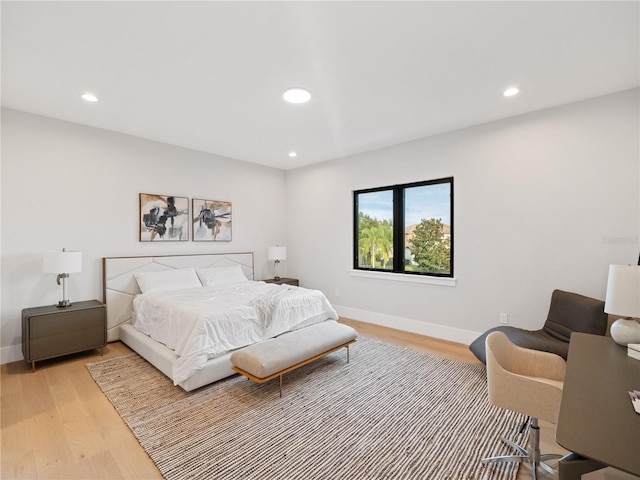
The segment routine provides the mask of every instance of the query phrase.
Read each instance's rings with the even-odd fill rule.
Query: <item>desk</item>
[[[627,356],[626,348],[618,345],[609,337],[574,332],[571,337],[564,384],[556,432],[556,440],[562,447],[583,457],[603,464],[590,469],[596,469],[607,465],[635,475],[640,475],[640,415],[635,413],[627,391],[640,388],[640,361]],[[579,478],[579,476],[563,476],[562,461],[560,467],[561,478]]]

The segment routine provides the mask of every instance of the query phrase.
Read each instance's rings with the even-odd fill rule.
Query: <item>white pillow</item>
[[[187,268],[173,269],[151,272],[134,273],[135,278],[142,293],[153,293],[201,287],[203,287],[193,267]]]
[[[209,268],[203,269],[197,269],[197,274],[204,287],[205,286],[221,286],[245,282],[249,281],[242,270],[241,265],[235,265],[230,267]]]

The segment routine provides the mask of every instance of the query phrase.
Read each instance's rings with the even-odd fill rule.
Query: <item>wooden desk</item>
[[[640,389],[640,361],[627,356],[626,348],[618,345],[609,337],[574,332],[571,337],[564,385],[556,432],[556,440],[561,446],[578,455],[594,461],[590,470],[610,466],[635,475],[640,475],[640,415],[635,413],[627,391]],[[577,471],[565,466],[560,461],[560,480],[578,478]]]

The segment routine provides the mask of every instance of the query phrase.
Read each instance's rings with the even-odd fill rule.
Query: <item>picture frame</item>
[[[139,240],[143,242],[162,242],[189,241],[189,198],[171,195],[139,193],[139,229],[140,233]]]
[[[232,203],[228,201],[197,199],[192,199],[192,210],[193,242],[227,242],[232,240]]]

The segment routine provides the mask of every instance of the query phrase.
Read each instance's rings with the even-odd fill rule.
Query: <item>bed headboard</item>
[[[239,264],[248,279],[254,280],[254,265],[252,252],[245,253],[209,254],[170,255],[158,256],[103,257],[103,300],[107,307],[107,338],[109,342],[119,340],[119,326],[130,322],[132,306],[134,296],[140,293],[134,274],[139,272],[154,271],[189,267],[200,268],[206,268],[227,267]]]

